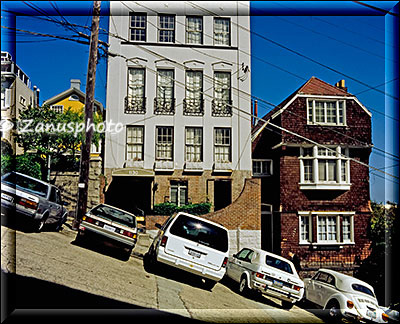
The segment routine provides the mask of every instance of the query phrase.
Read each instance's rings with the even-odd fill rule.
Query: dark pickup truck
[[[67,219],[68,212],[61,199],[60,189],[52,185],[24,174],[16,172],[11,172],[1,176],[1,215],[15,215],[24,216],[32,220],[36,231],[40,232],[43,228],[45,224],[53,225],[57,232]]]

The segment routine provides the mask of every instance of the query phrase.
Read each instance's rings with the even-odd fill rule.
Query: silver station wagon
[[[372,286],[365,282],[345,274],[335,271],[327,269],[321,269],[311,278],[304,279],[305,285],[305,298],[309,301],[325,310],[327,317],[335,322],[344,318],[348,320],[360,322],[365,322],[388,323],[389,317],[379,306]]]
[[[292,262],[280,256],[259,249],[249,248],[244,248],[240,251],[229,258],[226,272],[227,276],[239,283],[239,292],[245,294],[253,289],[269,296],[275,297],[281,300],[283,307],[289,309],[298,301],[302,299],[304,292],[304,283],[299,277],[295,268]]]
[[[109,205],[103,204],[99,204],[88,212],[82,219],[81,221],[76,239],[78,241],[82,241],[82,239],[95,238],[109,244],[123,248],[126,254],[126,258],[128,259],[137,241],[137,227],[136,216],[125,211]]]

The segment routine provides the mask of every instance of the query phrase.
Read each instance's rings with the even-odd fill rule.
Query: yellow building
[[[58,94],[51,98],[44,101],[43,104],[50,106],[50,108],[57,112],[62,113],[66,111],[70,108],[74,112],[84,112],[84,108],[86,96],[86,94],[80,90],[81,85],[81,81],[78,79],[71,79],[70,88]],[[102,104],[96,100],[94,102],[94,113],[102,116],[103,120],[106,120],[104,115],[105,111]],[[98,146],[92,145],[91,152],[91,156],[99,156],[101,152],[101,141]]]

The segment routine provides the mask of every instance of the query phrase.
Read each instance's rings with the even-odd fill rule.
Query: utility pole
[[[86,135],[81,147],[80,172],[78,188],[78,193],[77,210],[73,226],[73,228],[77,229],[82,218],[85,215],[87,207],[88,185],[90,162],[90,157],[91,141],[93,133],[93,112],[94,102],[95,82],[97,61],[98,43],[100,13],[101,1],[93,1],[93,13],[91,29],[89,58],[88,65],[86,87],[85,112],[85,127]]]

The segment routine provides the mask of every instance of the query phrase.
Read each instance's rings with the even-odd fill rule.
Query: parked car
[[[38,232],[42,230],[45,224],[50,224],[54,226],[56,230],[60,229],[62,225],[67,220],[68,210],[63,206],[67,204],[62,202],[60,191],[57,187],[48,183],[18,172],[11,172],[1,176],[1,204],[2,208],[1,213],[3,215],[7,214],[12,217],[14,213],[18,215],[27,217],[32,220],[35,228]]]
[[[212,289],[216,282],[223,278],[226,270],[226,265],[228,258],[229,247],[228,232],[226,228],[221,225],[197,216],[182,212],[179,212],[168,219],[163,225],[158,224],[154,225],[160,230],[150,246],[146,256],[146,262],[154,266],[157,261],[189,272],[199,276],[205,279],[205,285],[208,289]]]
[[[389,318],[379,306],[374,291],[373,287],[365,282],[348,275],[343,274],[339,272],[327,269],[321,269],[311,278],[304,279],[305,287],[305,298],[314,304],[326,310],[326,315],[331,319],[335,321],[344,318],[348,320],[362,322],[369,321],[379,323],[387,323]]]
[[[245,247],[236,254],[229,258],[227,268],[226,275],[230,278],[239,283],[239,292],[246,296],[250,290],[254,290],[266,295],[275,297],[281,300],[284,308],[290,308],[298,301],[302,299],[304,292],[304,283],[299,277],[295,267],[292,262],[282,257],[275,254],[258,249]]]
[[[96,239],[103,242],[123,249],[128,259],[137,241],[137,223],[135,215],[124,210],[105,204],[99,204],[86,213],[83,217],[80,223],[76,239],[78,241],[82,241],[83,238],[88,239]]]

